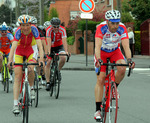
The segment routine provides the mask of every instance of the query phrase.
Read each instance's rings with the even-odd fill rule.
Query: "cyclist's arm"
[[[39,51],[39,53],[41,61],[43,61],[43,55],[44,57],[43,49],[41,41],[41,39],[38,39],[36,40]]]
[[[129,47],[129,39],[123,39],[122,41],[122,45],[127,59],[130,58],[131,58],[131,51]]]
[[[95,39],[95,51],[96,59],[101,59],[100,53],[102,44],[102,39],[97,37]]]
[[[13,62],[13,58],[15,50],[18,44],[18,41],[14,41],[13,40],[12,45],[9,56],[9,63],[12,62]]]
[[[47,53],[50,54],[51,52],[51,38],[49,37],[47,37]]]
[[[67,51],[68,53],[67,46],[67,37],[63,37],[65,38],[62,38],[63,45],[66,53]]]

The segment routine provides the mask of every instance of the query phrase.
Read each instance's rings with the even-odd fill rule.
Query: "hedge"
[[[75,40],[75,36],[71,36],[67,38],[67,44],[69,45],[73,45]]]
[[[140,33],[135,33],[135,37],[134,35],[135,41],[135,51],[137,51],[139,55],[140,53],[141,55],[141,46]]]

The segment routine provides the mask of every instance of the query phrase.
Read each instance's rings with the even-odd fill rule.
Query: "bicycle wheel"
[[[110,102],[109,113],[109,121],[112,123],[117,123],[117,119],[118,107],[118,101],[117,94],[117,90],[115,82],[113,82],[111,86]]]
[[[2,83],[4,87],[4,92],[6,89],[6,84],[4,70],[5,72],[5,67],[3,65],[1,72],[2,70],[1,74],[2,72]]]
[[[6,87],[7,91],[6,89],[7,94],[9,91],[9,71],[7,67],[5,65],[6,71],[5,70],[6,74],[5,72],[5,79]]]
[[[55,71],[54,73],[55,69],[54,67],[51,67],[51,71],[50,74],[51,72],[50,77],[50,82],[53,83],[54,83],[55,79],[55,74],[54,76]],[[54,95],[53,94],[54,86],[53,85],[55,84],[52,84],[50,90],[50,96]]]
[[[23,123],[28,123],[29,115],[29,97],[28,88],[28,84],[26,81],[25,86],[25,90],[24,99],[23,103],[24,101],[23,115]]]
[[[39,82],[38,77],[36,71],[35,73],[34,86],[35,95],[35,99],[36,100],[32,100],[32,103],[34,101],[34,106],[37,107],[38,105],[39,93],[38,86]]]
[[[59,78],[59,74],[57,69],[54,74],[54,87],[55,93],[55,97],[57,100],[59,96],[60,84],[60,80],[57,78]]]

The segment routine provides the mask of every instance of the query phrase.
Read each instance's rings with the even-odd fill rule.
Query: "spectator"
[[[135,45],[134,35],[133,31],[131,27],[129,27],[127,28],[129,39],[130,48],[132,56],[133,58],[134,52],[134,43]]]

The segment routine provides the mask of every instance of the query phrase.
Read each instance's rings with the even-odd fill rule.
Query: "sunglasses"
[[[55,28],[59,28],[59,26],[52,26]]]
[[[3,33],[7,33],[7,31],[0,31]]]

